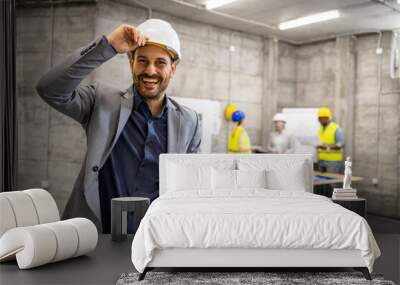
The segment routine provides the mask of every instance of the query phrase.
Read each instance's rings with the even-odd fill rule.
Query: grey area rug
[[[138,281],[139,273],[134,273],[122,274],[116,284],[119,285],[129,285],[138,284],[142,285],[149,284],[169,284],[173,285],[196,284],[230,285],[233,284],[271,284],[275,285],[310,284],[347,285],[353,284],[396,285],[392,281],[384,280],[381,275],[372,275],[373,281],[366,280],[361,273],[357,272],[148,272],[144,280]]]

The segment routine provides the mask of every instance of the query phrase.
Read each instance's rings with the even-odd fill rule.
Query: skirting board
[[[216,249],[170,248],[172,249],[155,250],[153,258],[147,267],[365,267],[366,265],[359,250],[339,250],[317,249],[233,249],[229,248],[225,249]]]

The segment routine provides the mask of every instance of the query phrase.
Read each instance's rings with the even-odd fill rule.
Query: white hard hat
[[[163,20],[159,19],[148,19],[136,28],[149,38],[146,44],[151,44],[156,45],[165,49],[171,56],[173,60],[179,61],[181,58],[180,41],[178,35],[169,23]]]
[[[274,122],[281,121],[286,123],[286,120],[285,116],[281,113],[276,113],[273,118],[273,120]]]

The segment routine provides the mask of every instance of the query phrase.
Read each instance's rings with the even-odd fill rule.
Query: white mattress
[[[132,261],[136,269],[141,273],[153,257],[155,249],[180,248],[226,248],[313,249],[359,249],[367,267],[372,271],[374,260],[381,254],[367,222],[360,216],[332,202],[328,198],[306,192],[269,190],[263,189],[249,189],[239,191],[221,191],[218,197],[195,191],[173,192],[164,194],[152,203],[141,223],[132,243]]]

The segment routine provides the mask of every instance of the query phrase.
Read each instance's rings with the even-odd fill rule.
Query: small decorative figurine
[[[343,189],[352,189],[351,187],[352,171],[351,167],[352,167],[351,157],[347,157],[346,161],[345,162],[345,167],[343,183]]]

